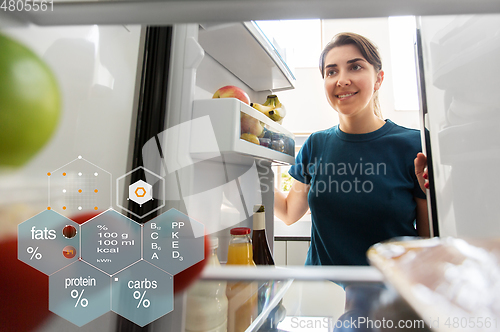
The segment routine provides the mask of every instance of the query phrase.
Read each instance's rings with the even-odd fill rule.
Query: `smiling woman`
[[[383,81],[383,71],[379,69],[378,70],[365,59],[358,48],[353,45],[342,45],[334,48],[328,52],[325,58],[324,81],[325,90],[329,104],[339,113],[339,117],[341,128],[347,130],[348,125],[354,133],[357,131],[372,131],[380,128],[383,123],[378,106],[376,93]],[[365,121],[350,121],[351,117],[363,118]],[[353,124],[364,126],[361,128],[353,128]]]
[[[388,119],[383,120],[377,101],[377,93],[385,79],[380,56],[374,44],[363,36],[353,33],[342,33],[335,36],[324,49],[320,57],[320,70],[323,78],[326,98],[339,117],[339,125],[311,134],[296,156],[296,164],[290,168],[289,173],[295,180],[288,196],[276,191],[275,200],[276,215],[288,225],[293,224],[310,208],[312,217],[311,242],[305,265],[367,265],[366,252],[371,245],[394,237],[405,236],[428,236],[429,230],[426,209],[425,189],[420,184],[417,174],[423,184],[423,175],[426,159],[422,154],[414,161],[421,150],[419,131],[400,126]],[[366,171],[366,165],[383,165],[383,172]],[[416,220],[417,229],[413,226]]]
[[[341,123],[345,119],[340,114],[347,115],[354,110],[358,111],[354,115],[367,110],[371,120],[375,121],[372,128],[364,128],[360,130],[378,129],[382,123],[377,119],[373,118],[373,114],[381,119],[382,117],[378,100],[378,91],[384,79],[381,59],[375,46],[367,39],[353,33],[345,33],[336,36],[324,49],[320,57],[320,70],[324,81],[327,98],[330,104],[339,113]],[[341,112],[347,108],[347,113]],[[363,121],[367,123],[372,121]]]

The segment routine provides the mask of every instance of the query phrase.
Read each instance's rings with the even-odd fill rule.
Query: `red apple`
[[[242,89],[235,86],[228,85],[220,88],[215,92],[212,98],[235,98],[249,105],[250,103],[250,99],[247,93],[243,90]]]

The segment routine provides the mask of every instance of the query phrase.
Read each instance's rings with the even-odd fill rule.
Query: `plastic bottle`
[[[265,212],[264,205],[254,205],[253,224],[252,242],[253,250],[253,259],[256,265],[274,265],[274,261],[269,247],[266,235],[265,224]]]
[[[258,284],[255,282],[228,282],[226,292],[228,300],[228,318],[227,323],[228,331],[235,332],[244,332],[252,322],[258,316],[257,307],[257,302]],[[253,260],[252,245],[250,236],[250,228],[245,227],[231,228],[231,238],[228,249],[228,256],[227,265],[237,265],[256,266]]]
[[[226,291],[227,283],[222,281],[200,281],[187,290],[187,296],[185,330],[187,332],[227,332],[227,324],[228,302],[226,295]],[[218,242],[218,238],[211,238],[210,247],[211,252],[207,264],[209,266],[221,266],[217,254]]]

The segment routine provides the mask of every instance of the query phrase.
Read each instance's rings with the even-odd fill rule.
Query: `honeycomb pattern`
[[[20,224],[18,228],[18,258],[27,264],[49,276],[49,309],[55,313],[78,326],[82,326],[111,310],[142,327],[173,310],[173,276],[178,273],[202,260],[204,256],[204,226],[175,209],[170,210],[144,224],[139,224],[111,209],[110,209],[80,225],[53,211],[47,210]],[[152,246],[152,239],[160,235],[161,254],[154,259],[141,253],[141,246]],[[155,230],[157,234],[152,236],[152,232],[143,229]],[[145,242],[142,233],[149,238]],[[156,253],[160,252],[157,244]]]
[[[49,310],[78,326],[82,326],[111,310],[142,327],[173,310],[173,276],[204,259],[204,225],[176,210],[172,209],[143,224],[139,224],[111,208],[111,174],[80,157],[55,171],[46,173],[49,179],[49,205],[46,210],[18,225],[18,259],[49,276]],[[164,180],[141,166],[117,179],[117,206],[140,219],[165,206],[163,201],[152,203],[153,197],[164,196]],[[124,183],[132,183],[128,188],[129,199],[139,205],[139,215],[118,204],[120,196],[125,190]],[[91,218],[81,225],[69,219],[66,215],[92,212]],[[142,173],[159,178],[153,186],[142,180],[132,181],[134,177],[140,177]],[[156,249],[143,251],[144,246]]]

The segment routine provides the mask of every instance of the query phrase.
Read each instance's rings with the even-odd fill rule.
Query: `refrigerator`
[[[10,207],[5,234],[11,234],[14,225],[32,217],[53,203],[65,200],[61,197],[62,182],[47,180],[47,173],[82,160],[111,175],[109,194],[103,204],[144,225],[172,208],[204,224],[204,231],[219,238],[219,260],[226,261],[230,227],[251,226],[254,204],[265,204],[268,242],[273,251],[274,218],[273,203],[274,175],[270,166],[294,164],[293,135],[287,129],[264,118],[245,104],[233,99],[211,100],[213,93],[221,86],[234,85],[246,91],[252,100],[263,102],[269,93],[295,88],[293,71],[287,66],[286,57],[253,19],[320,17],[332,18],[387,16],[396,13],[419,15],[416,43],[418,62],[423,145],[428,153],[431,185],[429,207],[434,235],[458,237],[498,237],[495,162],[498,158],[495,119],[499,68],[494,61],[499,52],[500,15],[500,8],[494,0],[452,7],[449,3],[404,5],[397,2],[368,6],[359,13],[359,2],[337,6],[320,1],[310,5],[290,1],[288,9],[277,16],[270,9],[283,9],[278,2],[266,3],[266,8],[247,1],[221,3],[163,2],[138,3],[132,2],[55,2],[52,12],[0,13],[0,31],[28,45],[49,64],[56,74],[64,97],[63,114],[55,136],[39,155],[23,168],[2,174],[2,202]],[[345,294],[329,281],[368,285],[366,298],[373,302],[379,293],[372,290],[384,282],[384,277],[375,267],[335,267],[275,269],[258,267],[255,271],[242,268],[205,269],[201,277],[206,280],[275,281],[266,307],[247,331],[256,331],[283,306],[292,316],[289,326],[331,330],[342,311]],[[186,293],[181,292],[173,297],[174,310],[142,327],[110,311],[79,327],[65,319],[52,314],[36,331],[184,331],[186,315]],[[266,123],[270,131],[279,134],[277,148],[256,145],[240,139],[241,111]],[[141,179],[155,188],[148,215],[127,199],[127,186]],[[335,299],[335,313],[326,312],[313,316],[307,309],[309,302],[329,296]],[[83,211],[58,211],[68,217]]]

